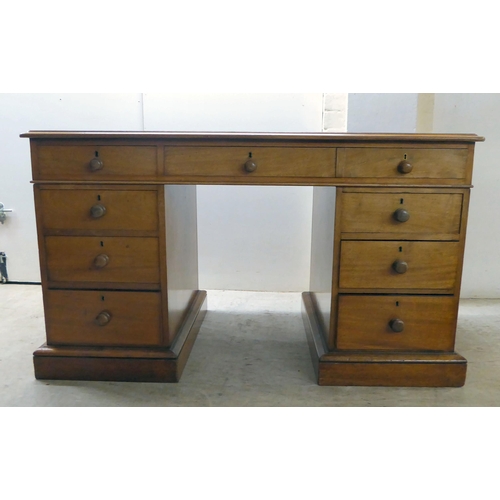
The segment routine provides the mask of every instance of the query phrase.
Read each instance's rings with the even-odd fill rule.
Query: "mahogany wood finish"
[[[49,143],[41,144],[37,149],[37,165],[40,179],[55,180],[90,180],[88,181],[131,179],[138,177],[150,177],[154,179],[157,174],[157,149],[154,145],[146,146],[116,145],[112,146],[95,144],[82,145],[78,143],[60,146],[57,142],[53,144]]]
[[[339,283],[339,288],[344,290],[353,289],[404,289],[409,290],[428,289],[452,293],[454,287],[460,254],[460,248],[458,242],[384,241],[342,241],[341,248]],[[401,269],[396,269],[399,262]]]
[[[416,178],[458,180],[465,182],[467,178],[467,163],[469,151],[466,146],[452,148],[448,147],[427,149],[426,147],[416,147],[412,145],[395,148],[381,147],[359,148],[338,148],[337,175],[341,177],[365,177],[388,178],[402,180],[407,180]]]
[[[342,349],[417,350],[452,351],[454,346],[455,332],[456,310],[452,296],[437,297],[431,296],[396,295],[340,295],[339,300],[339,313],[337,332],[337,348]],[[401,327],[396,331],[390,326],[393,320],[401,321]]]
[[[336,193],[336,187],[321,186],[313,188],[313,206],[311,260],[310,271],[310,290],[314,292],[315,305],[317,310],[319,319],[322,323],[322,327],[325,331],[329,330],[332,319],[332,294],[336,285],[332,282],[334,255],[334,240]]]
[[[312,359],[319,385],[462,386],[465,380],[467,362],[454,349],[474,149],[475,143],[484,139],[473,134],[311,134],[112,132],[34,131],[21,135],[30,139],[47,340],[34,354],[35,377],[43,379],[179,382],[206,310],[206,293],[198,289],[196,208],[196,184],[314,185],[310,290],[303,293],[303,318]]]
[[[45,295],[45,309],[46,321],[49,326],[47,330],[47,341],[49,345],[98,345],[103,346],[160,345],[161,333],[161,313],[159,292],[152,292],[73,290],[48,290]],[[99,321],[100,313],[107,313],[108,319]]]
[[[361,233],[370,234],[370,239],[380,239],[381,235],[395,235],[399,240],[404,233],[406,239],[459,239],[463,196],[461,192],[451,193],[444,191],[438,193],[430,192],[423,189],[416,193],[410,193],[400,190],[383,190],[376,192],[346,192],[342,198],[342,225],[340,229],[343,233]],[[403,218],[398,218],[398,211],[408,214]]]
[[[99,282],[104,284],[127,283],[149,284],[151,288],[158,289],[160,283],[158,239],[150,237],[103,237],[81,236],[47,236],[45,240],[48,280],[55,283],[62,282],[72,283],[83,282]]]
[[[467,365],[466,359],[454,352],[437,352],[431,353],[427,351],[418,352],[412,351],[408,352],[396,350],[390,352],[379,350],[344,350],[336,349],[328,350],[323,333],[310,292],[303,292],[303,318],[308,340],[309,347],[318,384],[338,386],[350,385],[355,386],[433,387],[459,387],[464,385]]]
[[[196,201],[196,186],[189,186],[167,185],[164,192],[165,212],[165,242],[167,279],[166,288],[168,319],[168,344],[172,342],[187,313],[190,309],[190,304],[197,292],[198,286],[197,222]]]
[[[210,175],[215,177],[234,176],[248,176],[249,172],[254,177],[334,177],[335,165],[335,148],[305,147],[205,147],[174,146],[165,148],[165,175],[203,176]],[[253,165],[249,168],[245,168],[245,164],[251,158]],[[211,167],[208,171],[206,165],[209,160]]]
[[[56,187],[49,185],[36,186],[40,191],[38,204],[42,215],[44,229],[50,234],[60,234],[64,233],[73,234],[83,231],[89,234],[115,234],[121,231],[149,231],[157,234],[158,228],[158,215],[157,211],[158,195],[158,190],[155,186],[151,189],[142,189],[135,186],[125,187],[96,186],[92,185],[84,187],[68,185]],[[99,211],[95,210],[93,215],[91,209],[98,206],[105,209]]]
[[[34,358],[35,375],[37,379],[85,380],[104,381],[157,382],[179,382],[195,340],[206,312],[206,292],[199,291],[194,298],[189,312],[177,335],[176,341],[170,349],[150,347],[144,348],[131,347],[126,348],[70,346],[72,347],[42,345],[36,352]]]

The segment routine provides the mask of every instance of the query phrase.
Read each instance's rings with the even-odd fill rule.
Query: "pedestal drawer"
[[[249,179],[253,177],[335,177],[335,148],[313,147],[306,148],[296,147],[249,147],[193,147],[173,146],[165,148],[165,175],[188,176],[219,176],[224,177],[243,176]]]
[[[44,296],[47,337],[48,344],[61,345],[134,346],[160,345],[161,337],[161,307],[160,294],[156,292],[123,292],[56,290],[48,290]]]
[[[447,290],[452,293],[456,279],[458,265],[460,258],[460,247],[458,242],[367,241],[341,241],[341,252],[339,284],[340,289],[410,289]]]
[[[158,224],[157,191],[153,190],[114,189],[96,187],[91,189],[40,189],[38,212],[42,214],[43,226],[45,230],[67,231],[76,230],[92,231],[113,230],[157,231]]]
[[[159,271],[158,238],[149,238],[93,237],[49,236],[44,239],[49,282],[101,282],[111,286],[115,283],[132,283],[155,284],[159,287],[160,280]]]
[[[79,145],[40,144],[36,148],[36,165],[38,169],[38,177],[43,180],[87,180],[91,181],[100,180],[133,180],[141,178],[154,178],[157,174],[157,146],[130,146],[120,145],[114,146],[110,145],[104,146],[96,144]]]
[[[350,295],[340,295],[339,300],[339,309],[337,339],[337,349],[411,350],[418,350],[453,351],[457,310],[455,298],[450,296],[424,296],[398,295],[382,296],[364,295],[360,296]]]
[[[460,147],[456,148],[438,148],[428,149],[402,145],[401,147],[358,147],[339,148],[337,154],[337,176],[341,177],[364,178],[387,178],[392,180],[433,179],[452,179],[465,181],[468,175],[467,169],[469,154],[469,149]]]
[[[341,233],[367,233],[376,235],[377,240],[388,234],[394,235],[404,233],[416,239],[423,237],[438,239],[458,239],[460,234],[463,197],[463,193],[408,193],[403,191],[394,190],[381,192],[343,192],[341,199],[341,206],[342,214]]]

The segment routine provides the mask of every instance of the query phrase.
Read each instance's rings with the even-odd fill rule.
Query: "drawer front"
[[[341,229],[342,233],[375,233],[377,239],[382,235],[403,233],[413,235],[417,238],[426,236],[436,238],[437,234],[441,238],[446,237],[458,239],[460,233],[463,195],[459,193],[447,194],[423,194],[396,192],[389,193],[363,192],[348,192],[342,194],[341,203],[342,216]]]
[[[408,180],[421,178],[426,179],[447,179],[464,180],[468,177],[467,170],[469,152],[467,148],[440,148],[432,149],[404,147],[396,148],[357,148],[339,148],[337,155],[337,176],[341,177],[382,178]],[[402,162],[409,164],[403,167]]]
[[[40,207],[37,207],[37,211],[42,214],[44,230],[84,230],[88,231],[101,230],[123,230],[156,231],[158,227],[157,191],[93,189],[40,189]]]
[[[156,177],[158,168],[157,151],[157,146],[109,146],[87,145],[56,145],[38,144],[37,149],[37,163],[40,180],[104,180],[109,179],[113,180],[134,179]]]
[[[460,253],[459,242],[453,242],[361,241],[342,241],[341,246],[341,254],[339,284],[340,289],[419,289],[452,291],[455,285]]]
[[[161,338],[161,317],[160,294],[155,292],[122,292],[88,291],[48,290],[45,295],[45,311],[47,330],[47,344],[62,345],[66,344],[79,345],[116,346],[138,346],[159,345]]]
[[[453,351],[454,344],[457,308],[454,297],[416,296],[403,295],[399,296],[380,296],[366,295],[362,296],[343,295],[339,296],[339,309],[337,339],[337,349],[412,350],[424,350]]]
[[[172,176],[201,176],[244,177],[248,179],[255,177],[335,177],[335,148],[265,147],[177,147],[173,146],[165,148],[165,175]],[[245,171],[245,164],[250,160],[256,166],[255,170],[251,172]]]
[[[160,285],[158,242],[157,238],[86,237],[54,236],[49,236],[44,239],[49,282],[102,282],[107,284],[118,283],[136,283],[155,284]]]

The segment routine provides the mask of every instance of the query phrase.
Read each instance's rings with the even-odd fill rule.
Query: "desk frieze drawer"
[[[42,214],[44,231],[101,231],[105,230],[124,231],[158,231],[158,195],[157,190],[127,190],[99,188],[83,189],[61,189],[44,187],[40,189],[37,198],[37,211]]]
[[[90,181],[126,179],[130,180],[146,178],[153,178],[158,175],[157,146],[97,145],[71,145],[37,144],[36,149],[36,161],[35,165],[38,171],[37,177],[41,180],[83,180]]]
[[[394,289],[433,290],[450,293],[454,290],[460,256],[460,242],[386,241],[342,241],[341,248],[339,283],[339,289],[381,290]]]
[[[161,305],[160,294],[156,292],[77,291],[71,290],[47,290],[44,296],[46,324],[47,330],[47,344],[52,345],[136,346],[147,346],[160,345],[161,337]]]
[[[118,283],[142,284],[158,288],[160,283],[158,238],[109,237],[69,236],[46,236],[45,241],[45,249],[48,278],[49,282],[69,283],[76,287],[80,282],[98,282],[110,287]]]
[[[250,145],[246,147],[194,147],[172,146],[165,148],[165,176],[199,176],[228,177],[242,177],[249,180],[253,177],[313,177],[322,178],[335,176],[335,148],[317,147],[254,147]]]
[[[339,310],[337,336],[337,348],[349,350],[413,350],[436,351],[453,351],[457,310],[455,297],[449,296],[429,296],[395,295],[385,296],[363,295],[340,295],[339,300]]]
[[[384,178],[399,182],[411,182],[417,179],[448,179],[464,183],[468,181],[470,176],[469,149],[465,147],[447,148],[419,148],[403,146],[399,147],[355,147],[337,148],[337,176],[351,178]]]
[[[342,194],[341,201],[342,218],[341,223],[341,231],[346,238],[352,233],[370,234],[377,239],[385,238],[389,235],[397,236],[403,233],[414,239],[426,238],[439,239],[453,239],[458,240],[460,235],[463,197],[463,193],[408,193],[395,190],[380,192],[346,192]]]

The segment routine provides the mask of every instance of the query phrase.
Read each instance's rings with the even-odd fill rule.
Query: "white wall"
[[[485,142],[476,144],[472,192],[471,197],[462,284],[462,298],[500,298],[500,224],[497,216],[500,212],[500,169],[498,163],[500,156],[500,94],[434,94],[434,115],[433,128],[435,132],[474,133],[485,137]]]
[[[390,93],[350,93],[348,96],[348,107],[347,132],[378,132],[382,133],[387,132],[411,133],[416,131],[418,94],[414,93],[402,93],[398,94]]]

